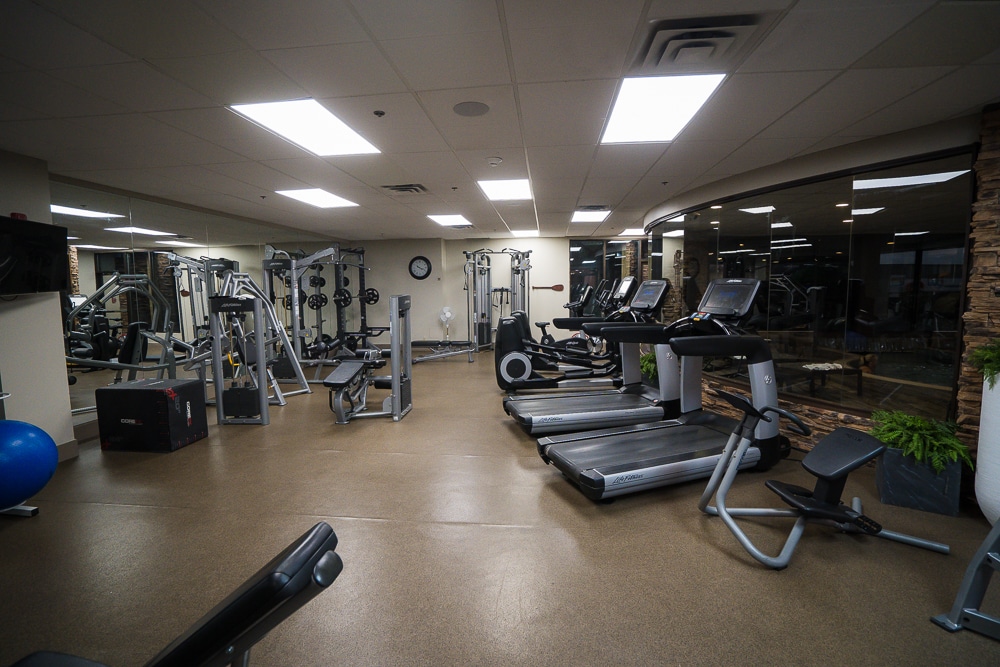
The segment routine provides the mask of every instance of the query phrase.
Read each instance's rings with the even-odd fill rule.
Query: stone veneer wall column
[[[958,389],[957,419],[960,437],[975,449],[978,441],[983,376],[968,361],[970,352],[1000,334],[1000,107],[994,106],[986,109],[983,113],[980,150],[974,168],[977,185],[970,234],[970,272],[967,285],[966,310],[963,316],[964,326],[963,353]]]

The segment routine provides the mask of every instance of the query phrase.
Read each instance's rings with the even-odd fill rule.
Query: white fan
[[[450,323],[453,318],[454,320],[455,314],[449,305],[442,308],[439,318],[445,327],[446,332],[445,341],[450,340]]]

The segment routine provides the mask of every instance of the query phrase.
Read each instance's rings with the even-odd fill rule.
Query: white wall
[[[12,396],[4,402],[5,417],[35,424],[44,430],[54,439],[60,450],[60,459],[69,458],[77,454],[77,444],[74,438],[62,333],[61,310],[58,293],[19,296],[11,300],[0,301],[0,386]],[[24,213],[31,221],[51,223],[49,179],[46,162],[0,151],[0,211],[4,217],[13,212]]]

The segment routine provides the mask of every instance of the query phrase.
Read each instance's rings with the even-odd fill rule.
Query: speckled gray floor
[[[719,665],[1000,665],[1000,644],[972,633],[947,634],[927,619],[948,609],[968,560],[990,528],[980,516],[942,517],[878,504],[869,469],[853,477],[847,492],[863,497],[868,513],[889,527],[950,543],[954,554],[945,556],[880,540],[810,528],[787,571],[771,572],[750,559],[719,521],[699,514],[696,505],[703,483],[691,483],[597,504],[586,499],[535,454],[534,442],[504,416],[489,354],[470,364],[461,356],[415,366],[413,411],[402,421],[362,420],[337,427],[322,388],[272,411],[271,426],[211,426],[209,438],[171,454],[101,452],[95,441],[82,445],[80,458],[61,464],[52,482],[33,500],[42,512],[31,520],[0,517],[0,665],[40,648],[69,651],[118,666],[141,664],[316,520],[327,520],[338,534],[345,570],[336,583],[254,648],[252,665]],[[743,474],[732,492],[731,503],[772,505],[777,498],[763,489],[763,474]],[[749,530],[775,551],[784,533],[759,522]],[[785,460],[767,477],[804,479],[797,463]]]

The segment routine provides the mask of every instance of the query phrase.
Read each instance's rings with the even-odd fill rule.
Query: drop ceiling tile
[[[526,149],[532,180],[568,178],[578,179],[581,184],[589,172],[591,163],[598,149],[593,145],[587,144],[575,146],[530,146]]]
[[[728,173],[737,173],[748,171],[786,160],[788,155],[794,155],[807,148],[815,142],[810,138],[777,138],[773,139],[757,137],[751,140],[727,156],[712,168]]]
[[[423,91],[416,94],[431,121],[453,150],[470,150],[481,148],[486,138],[492,146],[502,148],[522,146],[521,133],[512,85],[501,86]],[[480,102],[489,106],[489,111],[481,117],[466,117],[456,114],[453,109],[457,104],[470,101]]]
[[[406,184],[411,182],[409,171],[399,166],[391,157],[384,155],[368,155],[329,157],[324,159],[342,171],[371,187],[379,189],[384,185]]]
[[[588,178],[580,194],[580,201],[582,206],[589,202],[596,202],[616,207],[635,185],[635,181],[631,179],[607,178]]]
[[[69,22],[133,56],[145,59],[180,57],[234,51],[244,46],[238,37],[188,0],[174,0],[168,3],[134,2],[130,0],[91,0],[84,3],[66,2],[58,0],[40,0],[39,4],[50,7]]]
[[[710,6],[711,12],[706,12],[706,3],[702,0],[651,0],[647,16],[650,21],[666,19],[687,18],[696,18],[708,15],[719,16],[744,14],[748,12],[748,3],[744,0],[713,0]],[[796,4],[796,0],[754,0],[752,6],[754,11],[765,11],[782,10]]]
[[[527,146],[547,146],[597,144],[618,83],[615,78],[601,80],[528,84],[519,86],[525,141]]]
[[[977,113],[986,105],[1000,102],[1000,90],[995,83],[1000,80],[1000,64],[969,66],[953,72],[893,104],[846,128],[843,133],[853,135],[877,135],[888,134],[946,119]],[[901,118],[906,119],[905,124],[900,123]]]
[[[535,0],[505,0],[503,6],[508,26],[512,30],[520,30],[532,28],[552,28],[583,23],[614,25],[626,25],[632,30],[640,19],[644,2],[640,0],[617,0],[611,3],[604,0],[565,0],[561,2],[539,2]]]
[[[425,90],[493,86],[511,83],[505,48],[501,32],[497,31],[441,35],[433,39],[417,38],[384,41],[382,46],[390,60],[412,90]]]
[[[889,105],[902,98],[943,77],[955,68],[946,67],[931,67],[853,70],[846,71],[765,129],[760,135],[765,138],[809,137],[818,139],[839,131],[879,109]]]
[[[161,152],[157,147],[125,146],[106,146],[81,150],[60,150],[46,157],[51,172],[58,173],[81,170],[107,170],[119,168],[130,169],[150,169],[183,164],[178,158],[168,152]]]
[[[609,202],[593,201],[580,201],[579,197],[583,188],[584,177],[577,178],[560,178],[532,179],[533,193],[538,211],[548,213],[560,212],[565,218],[565,222],[569,220],[577,206],[610,204]]]
[[[37,120],[46,118],[46,116],[37,111],[27,108],[5,99],[0,99],[0,123],[7,121],[14,121]]]
[[[630,22],[612,22],[608,23],[571,24],[554,27],[515,29],[510,30],[511,51],[516,79],[519,83],[620,77],[623,72],[635,26]]]
[[[336,193],[340,189],[350,187],[354,188],[364,186],[361,182],[319,157],[302,157],[290,159],[262,161],[262,165],[287,175],[300,181]]]
[[[249,159],[260,160],[294,158],[312,155],[307,151],[248,121],[226,108],[215,108],[167,111],[149,114],[154,118],[193,135],[214,143]]]
[[[368,40],[350,43],[272,50],[261,54],[314,97],[340,97],[405,92],[406,86],[383,56],[375,44]]]
[[[5,150],[43,159],[62,151],[99,149],[107,144],[107,137],[87,134],[78,119],[46,119],[42,120],[20,120],[0,122],[0,146]]]
[[[778,72],[754,74],[736,74],[726,79],[720,87],[677,137],[684,140],[715,140],[724,139],[745,141],[805,100],[817,90],[837,76],[838,71]]]
[[[221,105],[266,102],[307,97],[306,91],[257,53],[244,49],[226,53],[180,58],[150,60],[152,64],[167,75]]]
[[[201,8],[257,50],[279,49],[302,46],[314,46],[337,43],[362,41],[367,39],[367,34],[351,10],[348,2],[341,0],[296,0],[293,7],[267,0],[194,0]]]
[[[888,39],[853,65],[858,68],[913,66],[965,65],[990,54],[1000,47],[1000,2],[939,2],[904,26]]]
[[[739,72],[761,72],[781,70],[821,70],[846,68],[870,51],[933,4],[933,0],[889,3],[882,0],[867,0],[831,3],[818,0],[798,3],[768,34],[764,41],[740,65]]]
[[[132,113],[107,116],[93,116],[78,119],[79,126],[92,135],[104,137],[109,145],[121,147],[153,147],[163,145],[173,145],[179,142],[191,141],[195,138],[184,131],[143,114]]]
[[[447,150],[448,146],[426,115],[412,93],[400,93],[372,96],[326,99],[319,100],[338,117],[382,151],[388,153],[430,152]],[[384,111],[384,116],[374,115],[375,110]]]
[[[51,72],[52,76],[110,101],[132,111],[153,111],[211,106],[211,100],[142,62],[133,61],[122,63],[84,67],[64,68]]]
[[[478,194],[478,188],[457,155],[449,151],[411,153],[395,155],[393,159],[410,177],[410,182],[421,183],[433,192],[440,195],[451,192],[453,187],[466,190],[474,188]]]
[[[74,117],[122,113],[127,109],[90,92],[55,78],[45,73],[21,70],[0,73],[0,98],[12,100],[19,105],[50,117]]]
[[[644,144],[615,144],[598,146],[589,173],[589,178],[596,178],[641,179],[664,154],[670,145],[666,143],[648,143]]]
[[[131,57],[107,43],[31,2],[8,1],[0,3],[0,55],[11,60],[38,70],[66,67],[77,67],[129,61]],[[38,39],[43,34],[46,39]]]
[[[201,166],[205,169],[259,189],[263,195],[269,196],[277,190],[307,187],[323,187],[315,183],[298,179],[258,162],[242,162],[212,164]]]
[[[495,0],[423,0],[411,3],[402,3],[397,0],[363,0],[352,3],[365,25],[380,40],[462,34],[486,30],[500,30],[500,23]]]
[[[456,155],[473,180],[490,180],[525,179],[529,177],[523,149],[487,149],[464,151],[457,151]],[[500,157],[502,161],[498,166],[494,167],[489,164],[488,158]]]

